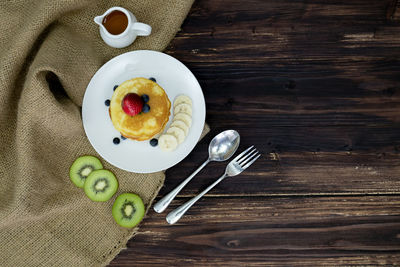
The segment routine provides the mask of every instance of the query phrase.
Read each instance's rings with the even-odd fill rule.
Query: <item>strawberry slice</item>
[[[122,108],[126,114],[130,116],[134,116],[140,113],[142,110],[144,104],[142,98],[138,95],[134,93],[128,93],[123,99],[122,104]]]

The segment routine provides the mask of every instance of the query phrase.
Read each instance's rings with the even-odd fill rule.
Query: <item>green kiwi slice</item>
[[[140,223],[144,216],[145,208],[142,199],[138,195],[130,193],[123,193],[117,197],[113,205],[112,210],[112,214],[115,221],[121,226],[129,228],[133,227]]]
[[[118,188],[118,182],[115,176],[111,171],[105,170],[96,170],[92,172],[87,178],[84,184],[84,192],[91,200],[99,202],[103,202],[109,200],[116,192]]]
[[[92,171],[100,169],[104,168],[103,167],[103,166],[99,159],[93,156],[81,156],[74,161],[70,168],[70,178],[71,180],[77,187],[82,188],[86,179]]]

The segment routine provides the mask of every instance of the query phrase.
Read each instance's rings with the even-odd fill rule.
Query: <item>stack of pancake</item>
[[[157,83],[145,78],[135,78],[124,82],[117,87],[112,97],[109,110],[111,119],[114,126],[124,137],[140,141],[147,140],[162,132],[169,119],[171,103],[166,93]],[[122,106],[122,102],[125,96],[130,93],[135,93],[141,96],[145,94],[149,96],[149,100],[147,104],[150,106],[150,111],[146,113],[141,113],[134,116],[130,116],[123,111]]]

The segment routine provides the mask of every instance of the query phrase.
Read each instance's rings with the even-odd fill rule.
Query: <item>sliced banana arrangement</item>
[[[175,98],[173,107],[174,117],[172,122],[169,128],[159,137],[158,144],[160,148],[164,151],[172,151],[176,149],[179,144],[183,143],[185,139],[189,132],[192,122],[192,102],[191,98],[185,95],[180,95]]]

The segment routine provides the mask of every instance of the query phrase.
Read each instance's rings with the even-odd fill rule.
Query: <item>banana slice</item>
[[[192,109],[191,105],[183,103],[178,105],[174,108],[174,114],[183,113],[185,113],[191,116],[192,114]]]
[[[181,120],[175,120],[171,123],[170,127],[177,127],[183,130],[185,134],[186,137],[189,131],[189,128],[186,123]]]
[[[191,98],[185,95],[180,95],[176,97],[174,103],[174,107],[176,107],[178,105],[183,103],[188,104],[191,106],[192,106],[192,102]]]
[[[170,127],[167,131],[166,133],[175,136],[178,141],[179,145],[180,144],[184,141],[185,137],[185,133],[184,132],[181,128],[177,127]]]
[[[182,121],[189,127],[191,126],[192,120],[191,116],[187,115],[189,114],[183,113],[178,113],[174,115],[173,121],[181,120]]]
[[[168,134],[164,134],[162,135],[161,135],[158,141],[158,144],[160,148],[164,151],[171,151],[175,150],[178,145],[178,141],[176,137],[174,135]]]

